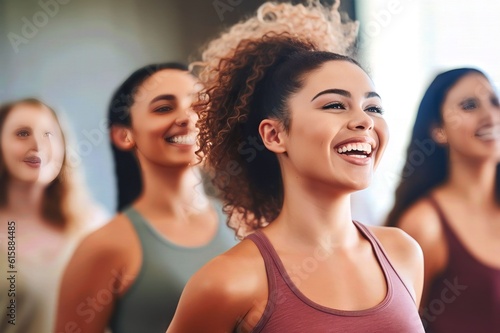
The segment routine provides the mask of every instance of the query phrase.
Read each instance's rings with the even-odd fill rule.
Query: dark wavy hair
[[[195,106],[200,116],[198,123],[200,147],[198,154],[203,157],[214,185],[225,204],[225,211],[228,215],[229,226],[237,231],[240,237],[267,224],[275,219],[280,212],[283,204],[283,185],[280,167],[276,154],[264,148],[258,129],[261,120],[272,118],[279,120],[283,125],[284,129],[288,131],[291,121],[287,103],[290,96],[302,88],[307,74],[319,68],[327,61],[347,61],[360,66],[357,62],[346,56],[318,50],[312,42],[285,33],[281,34],[270,33],[259,39],[246,39],[241,41],[232,56],[222,59],[217,67],[202,80],[205,88],[201,93],[200,100]],[[231,223],[233,215],[237,223]]]
[[[447,180],[449,163],[448,152],[445,146],[437,144],[432,137],[431,132],[433,128],[441,126],[443,121],[442,114],[442,106],[449,91],[460,79],[470,74],[479,74],[487,78],[485,74],[476,68],[459,68],[444,72],[436,76],[426,91],[419,106],[409,145],[400,183],[396,189],[394,206],[388,216],[386,224],[390,226],[396,226],[403,213],[416,202],[430,193],[433,189]],[[500,163],[497,167],[495,195],[497,201],[500,205]]]
[[[172,62],[167,63],[151,64],[138,69],[129,76],[117,89],[113,95],[108,110],[108,127],[110,128],[114,125],[119,125],[129,127],[131,126],[131,116],[130,109],[134,102],[135,95],[142,84],[150,77],[161,70],[170,69],[188,71],[188,67],[182,63]],[[140,167],[138,162],[133,152],[121,150],[111,142],[112,153],[115,165],[115,172],[117,180],[118,201],[117,206],[117,211],[120,211],[131,204],[140,194],[142,190],[142,181]]]
[[[52,114],[61,130],[63,143],[65,151],[61,169],[55,179],[45,188],[42,205],[42,216],[55,226],[63,228],[68,224],[70,217],[65,209],[65,200],[69,191],[69,183],[63,179],[69,167],[67,162],[66,153],[66,142],[56,112],[50,106],[35,98],[25,98],[7,103],[0,106],[0,137],[2,133],[4,124],[6,119],[13,109],[21,105],[28,105],[36,107],[48,109]],[[0,207],[7,205],[7,187],[9,180],[9,175],[4,160],[3,154],[0,150]]]

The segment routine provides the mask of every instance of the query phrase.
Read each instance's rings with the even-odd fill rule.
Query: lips
[[[362,137],[355,137],[344,140],[339,143],[335,145],[334,149],[336,153],[338,153],[340,157],[350,164],[358,165],[362,166],[370,164],[372,155],[375,150],[377,146],[373,138],[366,136]]]
[[[29,166],[34,167],[39,167],[41,164],[41,159],[39,157],[35,156],[29,156],[24,159],[24,162],[28,164]]]

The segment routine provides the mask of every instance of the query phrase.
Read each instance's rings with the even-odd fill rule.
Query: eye
[[[45,136],[48,137],[54,136],[53,135],[53,133],[51,132],[45,132]]]
[[[478,106],[478,102],[474,99],[468,99],[464,101],[463,101],[460,105],[462,109],[468,111],[476,109]]]
[[[163,105],[159,107],[154,109],[154,112],[157,113],[164,113],[172,111],[174,108],[169,105]]]
[[[330,103],[322,107],[322,109],[346,109],[345,104],[344,104],[340,102],[332,102],[334,103]]]
[[[16,133],[18,134],[15,134],[19,137],[28,137],[30,133],[28,133],[30,132],[26,130],[22,130]]]
[[[497,96],[492,96],[490,100],[491,104],[496,107],[499,107],[500,105],[499,100]]]
[[[370,112],[375,113],[382,115],[384,114],[384,111],[382,107],[378,106],[370,106],[365,109],[366,112]]]

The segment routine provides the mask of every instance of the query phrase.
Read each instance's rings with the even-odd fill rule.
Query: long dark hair
[[[390,226],[396,226],[402,214],[414,203],[431,192],[434,188],[447,180],[449,163],[447,148],[436,143],[432,137],[431,132],[433,128],[441,126],[443,121],[441,109],[448,92],[464,76],[474,73],[487,77],[484,73],[474,68],[460,68],[447,71],[437,75],[425,92],[419,107],[407,153],[405,164],[402,173],[401,181],[396,191],[396,197],[394,206],[388,216],[386,224]],[[495,194],[496,200],[500,205],[500,163],[497,167]]]
[[[184,71],[188,72],[188,67],[182,63],[172,62],[167,63],[151,64],[138,69],[129,76],[118,88],[113,95],[108,110],[108,124],[109,128],[114,125],[131,126],[131,117],[130,108],[134,103],[135,94],[143,83],[150,77],[161,70],[172,69]],[[124,151],[119,149],[111,141],[111,145],[115,167],[115,172],[117,179],[117,186],[118,196],[117,211],[120,211],[132,203],[140,194],[142,190],[142,181],[139,163],[138,162],[132,151]]]

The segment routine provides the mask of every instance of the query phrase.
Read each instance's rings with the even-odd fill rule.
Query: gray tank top
[[[222,212],[221,204],[212,200],[212,204],[217,211],[219,219],[219,225],[216,235],[207,245],[193,248],[180,246],[172,243],[166,239],[156,230],[135,210],[131,207],[126,208],[123,212],[131,222],[139,238],[142,249],[142,265],[135,280],[123,297],[117,300],[110,324],[113,333],[135,333],[140,332],[157,333],[164,333],[172,319],[184,286],[192,275],[211,259],[224,252],[237,243],[233,232],[225,225],[226,217]]]

